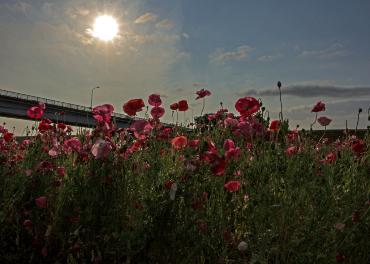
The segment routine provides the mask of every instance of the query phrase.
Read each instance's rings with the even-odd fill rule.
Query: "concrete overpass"
[[[27,115],[27,110],[31,107],[36,105],[40,102],[45,103],[46,107],[43,117],[51,120],[55,122],[62,122],[69,125],[84,127],[95,127],[96,122],[91,113],[91,108],[79,105],[49,99],[0,89],[0,116],[19,119],[32,120]],[[116,123],[119,128],[124,128],[129,126],[133,119],[127,115],[115,113],[112,116],[112,120]]]

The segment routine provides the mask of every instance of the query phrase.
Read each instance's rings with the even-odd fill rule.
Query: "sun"
[[[91,32],[92,36],[106,42],[111,41],[118,36],[119,28],[119,26],[116,20],[116,19],[111,16],[107,15],[97,16],[96,18]]]

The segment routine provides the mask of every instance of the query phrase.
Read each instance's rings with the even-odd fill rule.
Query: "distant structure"
[[[43,117],[51,120],[54,122],[62,122],[69,125],[84,127],[93,127],[96,125],[96,121],[93,117],[91,111],[93,110],[89,107],[43,98],[0,89],[0,116],[19,119],[32,120],[27,115],[27,110],[31,107],[36,105],[40,102],[45,103],[46,107]],[[112,116],[112,120],[116,123],[119,128],[124,128],[129,127],[133,119],[133,118],[123,114],[114,113]]]

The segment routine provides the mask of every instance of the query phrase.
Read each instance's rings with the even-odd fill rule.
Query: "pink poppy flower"
[[[224,119],[224,126],[226,127],[230,127],[232,129],[236,127],[238,125],[239,121],[237,119],[229,117],[228,117]]]
[[[51,148],[48,152],[49,156],[53,157],[53,158],[58,156],[58,154],[59,154],[57,149],[53,147],[54,148]]]
[[[330,124],[332,120],[324,116],[322,117],[320,117],[317,119],[318,123],[322,126],[326,126]]]
[[[162,101],[159,94],[151,94],[148,99],[149,106],[150,105],[156,107],[157,107],[161,106],[162,102]]]
[[[64,142],[64,146],[67,150],[67,152],[71,152],[72,150],[78,152],[82,151],[81,150],[82,145],[78,138],[77,137],[73,137],[65,141]]]
[[[110,152],[112,148],[111,143],[101,139],[98,139],[92,147],[91,150],[92,155],[96,158],[94,159],[103,159],[108,157]]]
[[[109,123],[111,118],[111,116],[114,110],[114,107],[110,104],[105,104],[103,105],[97,106],[93,108],[92,112],[94,119],[95,119],[99,122],[105,122]]]

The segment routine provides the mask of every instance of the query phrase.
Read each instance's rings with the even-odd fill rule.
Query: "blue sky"
[[[360,106],[366,111],[370,106],[370,36],[368,28],[370,24],[370,1],[364,0],[351,1],[339,0],[280,1],[270,0],[251,1],[247,0],[123,0],[119,1],[73,0],[0,0],[0,88],[89,106],[91,88],[98,85],[103,88],[95,91],[94,104],[111,102],[115,107],[117,112],[121,112],[123,102],[134,97],[146,97],[152,93],[159,93],[164,96],[165,105],[181,99],[188,99],[195,115],[200,112],[201,105],[194,100],[197,82],[214,94],[206,100],[208,112],[217,110],[220,101],[234,112],[234,103],[239,97],[249,95],[260,96],[274,118],[278,116],[279,104],[275,85],[278,80],[283,82],[283,97],[285,114],[291,121],[292,126],[299,124],[306,128],[313,118],[310,109],[319,99],[327,103],[327,116],[333,119],[332,128],[343,128],[347,118],[350,126],[354,126],[356,113]],[[108,14],[116,17],[120,26],[120,37],[111,43],[104,43],[91,37],[87,32],[96,17],[102,14]],[[364,113],[359,126],[365,127],[369,124]],[[6,120],[9,124],[24,125],[24,123]]]

